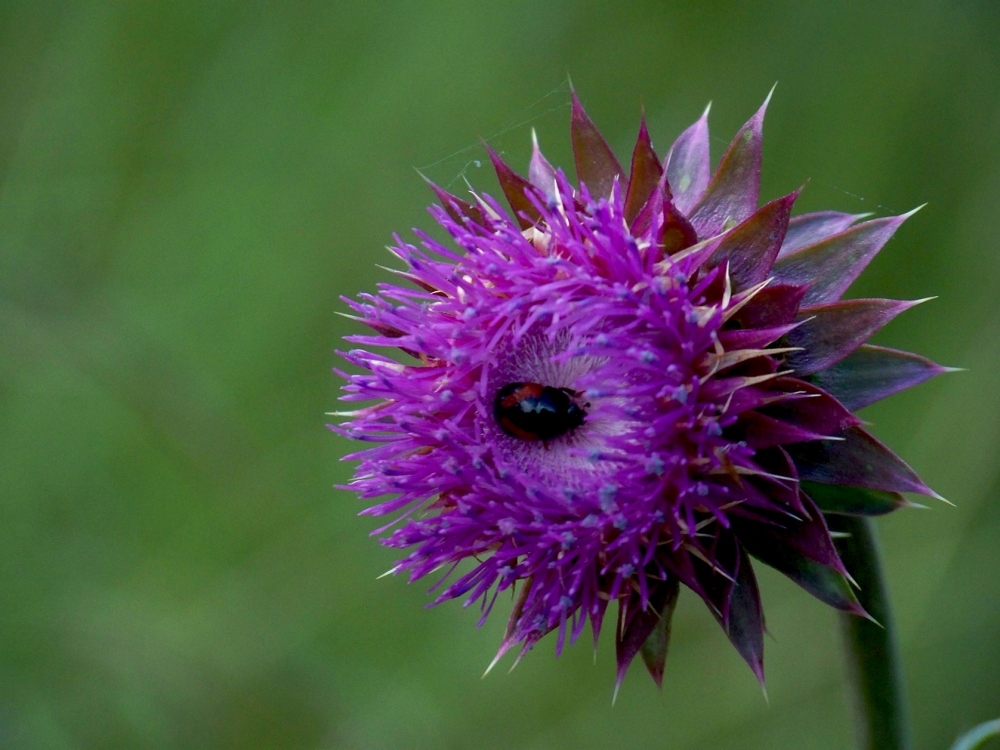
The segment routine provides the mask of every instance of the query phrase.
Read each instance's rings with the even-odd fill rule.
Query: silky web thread
[[[531,124],[556,112],[570,108],[572,103],[570,97],[571,87],[567,79],[532,103],[517,112],[488,136],[435,161],[416,168],[418,172],[424,173],[482,148],[482,140],[494,147],[502,157],[503,150],[496,147],[497,141],[510,132],[525,129]],[[471,189],[468,178],[469,170],[481,168],[485,158],[465,158],[460,169],[442,186],[450,192],[456,183],[463,182]],[[871,204],[864,196],[823,180],[810,178],[816,183],[859,202]],[[731,141],[716,135],[710,135],[710,140],[721,148],[719,159]],[[895,209],[881,203],[874,203],[874,208],[894,214],[901,213]],[[552,105],[551,100],[561,94],[562,100]],[[530,114],[541,105],[546,105],[543,111]],[[514,167],[516,171],[524,172]]]
[[[525,128],[529,125],[555,112],[571,107],[569,80],[563,82],[533,103],[520,110],[490,135],[481,139],[487,143],[492,145],[503,136],[510,132]],[[468,153],[482,148],[482,141],[477,141],[438,160],[416,168],[418,172],[425,173],[429,170],[456,159]],[[480,157],[466,160],[461,168],[443,187],[448,190],[460,179],[468,183],[466,176],[470,167],[481,168],[484,159]],[[553,105],[549,104],[543,111],[533,114],[529,113],[562,93],[562,100]],[[503,154],[502,150],[498,149],[499,154]]]

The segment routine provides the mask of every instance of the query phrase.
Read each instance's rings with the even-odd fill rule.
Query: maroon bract
[[[393,569],[415,580],[442,570],[438,601],[459,597],[482,602],[484,620],[500,592],[515,588],[515,603],[497,659],[516,645],[522,654],[547,633],[558,630],[558,649],[580,635],[588,618],[597,639],[608,603],[618,603],[618,683],[638,652],[659,685],[680,583],[700,595],[759,679],[763,680],[763,615],[750,557],[776,568],[832,607],[864,616],[824,521],[824,512],[879,515],[907,504],[901,492],[933,493],[903,461],[864,430],[851,411],[921,382],[947,369],[910,354],[863,343],[911,302],[839,299],[906,216],[872,220],[832,211],[789,218],[797,192],[758,208],[763,108],[742,128],[710,180],[707,115],[682,134],[661,164],[642,123],[629,178],[573,95],[572,140],[580,184],[577,189],[535,149],[526,181],[490,152],[513,217],[486,195],[466,203],[433,186],[441,205],[430,210],[458,247],[448,247],[419,232],[422,249],[397,239],[393,250],[408,267],[398,273],[415,287],[383,284],[378,294],[347,302],[375,334],[347,338],[366,347],[389,347],[390,355],[356,349],[342,355],[366,374],[345,375],[344,400],[368,402],[334,431],[378,445],[346,458],[361,461],[350,489],[381,502],[363,512],[376,516],[400,514],[385,545],[413,550]],[[550,440],[522,439],[497,423],[495,400],[512,383],[552,389],[585,416]],[[449,577],[462,560],[471,564],[456,580]]]

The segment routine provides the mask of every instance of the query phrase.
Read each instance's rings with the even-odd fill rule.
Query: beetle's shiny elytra
[[[548,441],[572,431],[583,423],[586,412],[571,398],[575,393],[567,388],[557,388],[536,383],[514,382],[501,388],[494,402],[494,416],[501,429],[510,436],[529,441]]]

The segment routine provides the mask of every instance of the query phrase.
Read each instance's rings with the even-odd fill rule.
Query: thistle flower
[[[440,571],[436,602],[462,597],[466,606],[479,601],[484,622],[499,594],[511,590],[515,603],[496,659],[515,647],[521,656],[543,636],[556,630],[557,653],[590,622],[596,643],[608,605],[617,602],[617,680],[639,653],[657,684],[661,684],[673,610],[681,584],[700,596],[759,680],[763,681],[763,614],[751,558],[778,569],[825,604],[865,617],[823,518],[825,513],[878,515],[909,504],[901,492],[934,494],[902,460],[862,428],[852,412],[946,370],[922,357],[864,342],[914,301],[840,298],[909,214],[877,219],[829,211],[790,217],[798,191],[758,207],[764,105],[739,132],[711,176],[707,113],[680,135],[661,163],[642,122],[627,174],[573,94],[571,134],[579,183],[576,188],[534,148],[526,180],[489,152],[512,215],[487,195],[474,194],[471,204],[431,185],[440,203],[430,211],[455,242],[449,247],[418,231],[421,248],[395,237],[405,285],[381,284],[379,293],[345,301],[374,333],[346,339],[366,347],[389,347],[388,355],[358,348],[342,355],[364,374],[346,374],[343,400],[367,402],[334,431],[376,445],[346,458],[361,462],[349,488],[377,503],[363,513],[393,517],[384,545],[412,551],[391,570],[416,580]]]

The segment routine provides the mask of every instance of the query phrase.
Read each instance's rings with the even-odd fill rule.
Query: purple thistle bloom
[[[763,682],[763,613],[750,557],[772,566],[833,607],[865,617],[827,528],[823,513],[881,514],[908,504],[901,492],[933,493],[902,460],[862,428],[853,411],[947,370],[916,355],[863,343],[911,303],[877,299],[840,301],[845,291],[908,215],[860,222],[861,216],[824,212],[789,218],[798,191],[758,208],[763,108],[742,128],[710,178],[707,113],[681,135],[661,164],[643,122],[627,175],[574,96],[571,133],[580,185],[577,189],[534,148],[527,181],[489,152],[514,217],[488,196],[475,195],[474,206],[431,185],[442,205],[430,211],[455,241],[454,249],[419,233],[421,248],[397,239],[393,250],[408,268],[397,273],[413,286],[381,284],[379,293],[346,301],[374,334],[347,338],[364,347],[390,347],[392,356],[356,349],[342,355],[365,374],[347,375],[343,400],[367,402],[334,431],[377,445],[345,458],[361,461],[350,489],[380,502],[363,512],[396,518],[377,534],[403,521],[382,543],[412,552],[393,568],[414,580],[442,571],[436,602],[457,598],[481,603],[484,622],[500,592],[512,589],[516,600],[497,658],[516,646],[522,655],[546,634],[557,630],[558,650],[578,637],[589,619],[596,642],[609,603],[617,602],[618,685],[637,653],[661,684],[672,613],[681,583],[702,598],[757,677]]]

